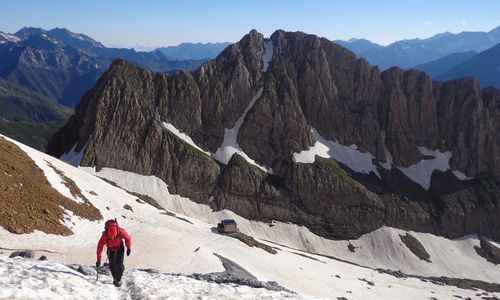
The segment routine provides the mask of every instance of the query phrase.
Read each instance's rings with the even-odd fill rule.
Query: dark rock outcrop
[[[51,140],[48,153],[59,157],[77,144],[76,151],[86,148],[81,164],[85,166],[108,167],[159,177],[167,183],[171,193],[180,194],[200,203],[210,204],[213,209],[229,209],[247,218],[267,221],[276,220],[304,225],[315,233],[334,238],[353,238],[385,225],[455,237],[471,233],[477,233],[500,240],[500,196],[500,92],[495,89],[482,89],[472,78],[445,82],[433,82],[424,73],[393,68],[383,72],[344,48],[314,35],[276,31],[269,40],[253,30],[239,42],[226,48],[217,58],[203,65],[194,72],[183,71],[174,75],[154,74],[117,59],[93,88],[85,94],[68,123]],[[394,165],[391,170],[378,168],[379,175],[355,173],[347,166],[330,159],[317,158],[313,164],[294,163],[293,154],[309,148],[314,142],[312,127],[324,138],[346,145],[357,144],[359,151],[373,154],[376,165],[386,161],[385,146],[392,155]],[[237,142],[247,155],[260,164],[272,168],[273,174],[266,173],[237,154],[225,165],[186,143],[165,128],[164,122],[169,123],[190,137],[204,151],[215,153],[222,143],[226,129],[232,128],[261,88],[263,92],[255,105],[248,110],[238,133]],[[434,173],[428,191],[413,182],[394,166],[406,167],[428,158],[419,151],[418,146],[451,152],[450,171]],[[264,42],[273,44],[273,56],[268,69],[263,71]],[[465,181],[458,180],[451,172],[457,170],[476,179]]]
[[[90,266],[78,264],[70,264],[66,266],[84,275],[89,276],[96,276],[97,274],[97,272],[95,268]]]
[[[31,250],[20,250],[22,251],[18,251],[12,252],[9,256],[9,258],[17,257],[30,258],[34,258],[34,252]]]
[[[474,249],[476,250],[477,254],[484,258],[488,261],[496,265],[500,263],[500,249],[482,237],[480,237],[480,247],[475,246]]]
[[[399,235],[402,241],[410,251],[414,254],[420,259],[426,261],[430,263],[431,261],[430,256],[423,246],[418,240],[418,239],[411,235],[407,233],[406,235]]]

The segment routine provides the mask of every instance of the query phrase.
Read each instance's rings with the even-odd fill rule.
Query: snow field
[[[192,224],[164,214],[154,207],[136,202],[136,197],[90,174],[14,141],[29,155],[45,173],[50,183],[63,193],[66,187],[56,183],[62,180],[48,165],[48,161],[76,182],[82,192],[105,216],[102,222],[92,222],[68,215],[70,227],[76,234],[66,237],[50,235],[41,232],[25,235],[14,235],[0,228],[0,247],[14,249],[35,249],[37,257],[43,254],[51,261],[94,265],[96,245],[106,219],[116,217],[120,225],[126,229],[132,237],[132,255],[124,259],[127,268],[155,268],[163,272],[186,273],[203,273],[223,271],[220,260],[212,254],[217,253],[238,263],[262,281],[274,280],[284,287],[303,294],[329,298],[344,297],[351,299],[426,299],[433,297],[448,299],[455,295],[474,298],[475,291],[437,285],[412,278],[403,279],[325,257],[308,253],[313,252],[327,254],[368,266],[386,268],[422,275],[446,275],[450,277],[466,277],[499,283],[499,266],[494,266],[476,254],[473,246],[479,243],[473,236],[454,241],[426,234],[412,233],[424,246],[431,256],[432,264],[418,260],[399,240],[399,235],[406,231],[385,227],[350,242],[357,247],[354,254],[347,250],[348,241],[332,241],[316,236],[303,227],[276,222],[271,225],[246,220],[228,211],[212,212],[208,206],[196,204],[188,199],[168,194],[168,186],[155,176],[144,176],[122,171],[103,168],[97,175],[105,177],[130,190],[148,195],[158,200],[165,209],[189,220]],[[241,231],[279,249],[278,254],[272,255],[260,249],[249,247],[235,239],[213,233],[212,229],[219,220],[225,218],[235,218]],[[3,280],[0,286],[1,293],[7,293],[13,289],[20,289],[15,278],[8,281]],[[123,208],[124,204],[131,205],[133,212]],[[38,275],[26,273],[28,277],[36,279]],[[46,290],[33,292],[43,296]],[[126,269],[125,274],[133,274],[131,269]],[[155,287],[156,282],[150,282],[147,286]],[[1,263],[0,268],[6,268],[7,263]],[[373,282],[373,287],[361,279]],[[90,168],[85,168],[91,173],[96,171]]]
[[[9,259],[0,255],[0,299],[118,299],[231,299],[316,299],[315,297],[298,295],[285,292],[279,292],[229,284],[219,284],[200,281],[183,276],[178,276],[163,274],[152,274],[132,269],[125,270],[121,288],[115,288],[112,284],[112,277],[100,274],[97,282],[95,276],[86,276],[63,265],[57,263],[18,258]]]
[[[409,274],[425,276],[443,276],[474,279],[492,282],[500,282],[500,266],[495,266],[476,254],[474,246],[479,246],[479,239],[475,236],[470,236],[459,239],[452,240],[426,233],[410,232],[388,227],[383,227],[373,232],[363,235],[359,239],[350,241],[356,248],[354,254],[348,250],[349,241],[334,241],[317,236],[304,227],[280,222],[273,222],[272,227],[265,223],[247,220],[227,210],[213,212],[209,206],[195,203],[189,199],[168,193],[168,186],[155,176],[143,176],[115,169],[104,168],[96,175],[104,177],[131,191],[145,194],[155,199],[159,199],[162,206],[168,210],[177,214],[190,217],[190,220],[196,220],[214,225],[222,219],[232,218],[236,220],[241,231],[263,242],[268,241],[283,245],[309,252],[329,255],[365,266],[384,269],[399,270]],[[428,263],[419,259],[403,244],[399,236],[409,233],[419,240],[430,255],[432,263]],[[94,171],[90,168],[82,168],[88,171]]]

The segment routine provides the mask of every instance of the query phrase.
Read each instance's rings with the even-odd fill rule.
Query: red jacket
[[[127,232],[123,228],[119,228],[119,232],[117,236],[113,238],[112,237],[108,237],[107,231],[104,231],[98,243],[97,248],[97,260],[101,262],[101,256],[103,248],[105,243],[109,250],[115,251],[119,249],[120,248],[122,239],[126,240],[125,241],[125,245],[127,248],[131,248],[131,239]]]

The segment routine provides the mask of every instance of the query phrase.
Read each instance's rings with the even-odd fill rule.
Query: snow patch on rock
[[[216,160],[224,164],[228,164],[233,154],[237,153],[250,163],[258,167],[264,171],[272,174],[273,172],[271,168],[266,166],[262,166],[257,163],[246,154],[237,143],[237,138],[239,130],[244,121],[244,119],[247,114],[261,96],[264,88],[260,88],[256,94],[251,100],[249,104],[243,113],[231,129],[225,129],[225,133],[222,145],[216,151],[212,156]]]
[[[384,163],[380,163],[380,164],[383,168],[387,170],[391,170],[392,168],[393,162],[393,158],[385,142],[386,140],[386,133],[385,131],[381,131],[381,136],[384,152],[386,158],[386,162]]]
[[[361,153],[356,145],[346,146],[342,145],[336,141],[327,140],[321,136],[319,134],[315,129],[311,129],[316,142],[309,150],[305,150],[299,153],[293,153],[293,161],[297,163],[314,163],[316,155],[323,158],[332,158],[339,162],[343,163],[356,172],[368,174],[372,172],[380,178],[379,174],[376,167],[373,163],[374,156],[370,153]]]
[[[452,155],[450,151],[442,152],[438,150],[430,150],[422,146],[417,146],[418,149],[422,155],[431,156],[435,158],[431,159],[426,159],[422,160],[416,164],[412,165],[408,167],[398,167],[399,170],[406,175],[409,179],[422,186],[426,190],[428,190],[430,186],[432,173],[436,170],[444,172],[450,168],[449,161]]]
[[[220,162],[227,165],[234,153],[236,153],[244,158],[249,163],[256,166],[265,172],[272,174],[273,170],[269,167],[260,165],[248,156],[238,144],[237,141],[238,132],[242,125],[246,116],[261,96],[263,92],[263,88],[260,88],[250,101],[248,106],[232,128],[224,128],[224,138],[221,146],[217,149],[215,153],[210,153],[203,150],[197,145],[192,140],[189,136],[181,132],[173,125],[169,123],[163,122],[164,127],[178,137],[190,145],[203,152]],[[271,40],[264,43],[265,52],[262,57],[263,63],[262,72],[266,72],[273,55],[273,45]],[[158,109],[157,107],[156,114],[159,119]]]
[[[176,127],[169,123],[164,122],[162,123],[165,129],[166,129],[175,135],[179,138],[195,148],[200,151],[210,156],[211,155],[210,153],[205,151],[198,146],[189,136],[184,133],[180,132]]]
[[[422,155],[434,157],[431,159],[426,159],[422,160],[416,164],[412,165],[408,167],[398,167],[399,170],[405,174],[408,178],[421,186],[427,191],[430,187],[432,173],[436,170],[443,172],[445,172],[450,169],[449,161],[453,154],[450,151],[442,152],[439,149],[435,150],[430,150],[423,146],[417,146],[418,149]],[[452,171],[452,172],[458,179],[463,180],[468,180],[473,179],[462,172],[458,170]]]
[[[469,177],[464,173],[458,170],[453,171],[452,172],[458,179],[463,180],[469,180],[473,179],[473,177]]]
[[[273,55],[273,46],[272,41],[265,41],[264,44],[265,52],[263,56],[262,55],[263,65],[262,72],[266,72],[272,59]]]
[[[88,142],[87,142],[80,152],[76,152],[75,150],[78,144],[79,143],[75,143],[75,144],[71,149],[71,150],[64,154],[58,159],[60,159],[66,162],[75,167],[78,167],[81,163],[84,154],[88,144]]]
[[[430,186],[431,177],[434,170],[439,170],[443,172],[450,169],[449,160],[452,156],[451,151],[441,152],[438,150],[430,150],[422,146],[417,146],[418,149],[422,155],[435,157],[432,159],[425,159],[416,164],[406,167],[396,167],[411,180],[421,185],[424,189],[428,190]],[[386,145],[386,132],[381,130],[381,138],[386,159],[386,163],[379,163],[385,170],[391,170],[394,163],[392,155]],[[457,170],[451,172],[460,180],[468,180],[473,179],[462,172]]]
[[[2,38],[7,41],[12,42],[19,42],[21,39],[18,37],[14,35],[9,34],[1,32],[0,33],[0,38]]]

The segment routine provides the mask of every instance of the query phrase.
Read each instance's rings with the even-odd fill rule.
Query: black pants
[[[114,280],[119,281],[121,281],[122,276],[125,268],[123,263],[124,259],[124,250],[123,243],[118,250],[114,251],[108,249],[107,253],[108,255],[109,263],[109,267],[112,274]]]

